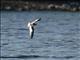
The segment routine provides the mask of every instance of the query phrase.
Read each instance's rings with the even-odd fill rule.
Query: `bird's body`
[[[34,33],[34,26],[37,25],[36,22],[41,20],[41,18],[39,19],[34,20],[36,21],[28,22],[28,25],[30,37],[32,40]]]

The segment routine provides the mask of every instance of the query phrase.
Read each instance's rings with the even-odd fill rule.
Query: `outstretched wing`
[[[37,19],[35,21],[31,22],[31,24],[35,24],[36,22],[41,20],[41,18]]]
[[[32,26],[30,29],[30,37],[32,40],[34,33],[34,28]]]

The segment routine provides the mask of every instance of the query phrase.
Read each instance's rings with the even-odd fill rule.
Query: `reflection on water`
[[[31,11],[17,12],[9,11],[11,12],[7,11],[2,11],[1,14],[1,46],[0,44],[1,50],[1,54],[2,60],[15,60],[13,59],[18,60],[26,58],[24,59],[26,60],[27,58],[30,60],[65,60],[69,59],[74,60],[79,60],[80,58],[80,12],[67,12],[51,11]],[[41,17],[42,19],[39,23],[35,30],[35,33],[33,39],[29,39],[28,29],[27,26],[27,22],[33,20],[37,18],[38,18]],[[29,59],[30,57],[31,59]]]

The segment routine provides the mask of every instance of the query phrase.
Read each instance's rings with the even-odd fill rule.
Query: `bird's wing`
[[[30,37],[32,40],[34,33],[34,28],[32,27],[30,27],[29,31],[30,29]]]
[[[36,22],[41,20],[41,18],[37,19],[35,21],[31,22],[31,24],[35,24]]]

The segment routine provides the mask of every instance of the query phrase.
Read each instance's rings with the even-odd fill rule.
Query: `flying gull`
[[[38,24],[36,23],[42,19],[40,18],[38,19],[37,19],[31,22],[28,22],[28,25],[27,25],[29,29],[29,33],[31,40],[33,38],[34,32],[34,26]]]

